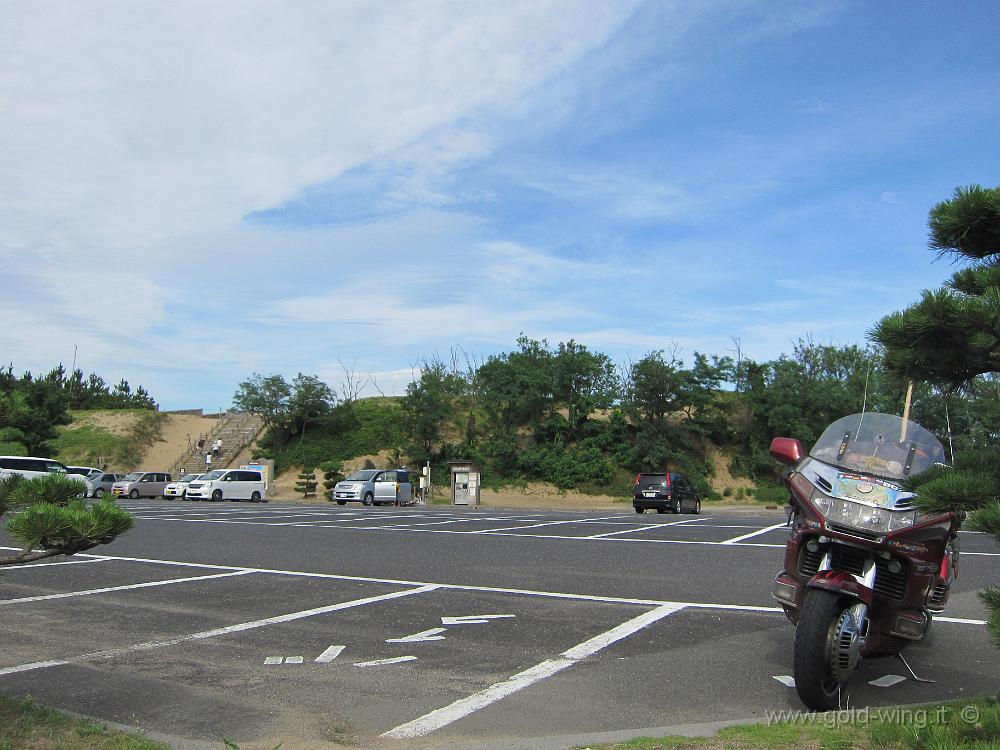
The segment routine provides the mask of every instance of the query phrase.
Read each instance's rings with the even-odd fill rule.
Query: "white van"
[[[16,456],[0,456],[0,479],[16,474],[29,479],[45,476],[49,474],[62,474],[73,480],[81,482],[85,497],[88,491],[87,478],[81,475],[68,473],[67,467],[59,462],[48,458]]]
[[[265,484],[261,471],[240,469],[241,470],[216,470],[205,473],[196,480],[189,483],[186,493],[186,500],[211,500],[215,501],[230,500],[248,500],[252,502],[268,502],[265,498]]]

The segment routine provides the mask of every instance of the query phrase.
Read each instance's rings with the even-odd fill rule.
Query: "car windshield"
[[[124,477],[123,481],[135,481],[143,476],[143,472],[133,472],[128,474]]]
[[[928,431],[914,422],[892,415],[875,413],[850,415],[836,421],[825,430],[810,452],[811,457],[841,469],[871,474],[888,479],[899,480],[922,472],[936,464],[944,462],[944,451],[940,442]]]
[[[200,476],[199,479],[207,481],[215,480],[220,478],[225,472],[218,470],[206,473]]]
[[[347,481],[368,481],[378,473],[378,470],[361,470],[353,473],[347,477]]]
[[[189,483],[197,479],[201,478],[202,475],[194,474],[196,475],[186,475],[182,477],[177,480],[179,482]]]

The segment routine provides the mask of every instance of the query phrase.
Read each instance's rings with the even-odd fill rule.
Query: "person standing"
[[[215,440],[213,447],[213,453],[216,458],[218,457],[222,447],[222,443],[221,438]]]
[[[212,460],[212,456],[211,452],[206,451],[205,456],[205,466],[206,472],[211,470]]]

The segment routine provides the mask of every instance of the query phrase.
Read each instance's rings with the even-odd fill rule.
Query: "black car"
[[[686,475],[681,473],[640,473],[636,478],[633,489],[633,507],[637,513],[643,513],[648,509],[655,509],[659,513],[664,513],[669,510],[676,514],[684,512],[700,513],[701,501],[699,494]]]

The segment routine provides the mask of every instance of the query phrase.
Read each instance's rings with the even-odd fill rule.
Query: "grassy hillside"
[[[283,443],[270,434],[261,443],[261,455],[275,460],[275,470],[278,475],[292,466],[314,468],[327,461],[341,461],[386,450],[401,453],[405,440],[400,399],[391,397],[367,398],[338,406],[325,424],[307,430],[304,436],[293,436]]]
[[[61,428],[59,436],[53,443],[55,458],[68,465],[105,466],[112,469],[121,469],[137,466],[147,448],[159,439],[164,415],[152,410],[134,409],[117,410],[72,411],[73,422]]]

